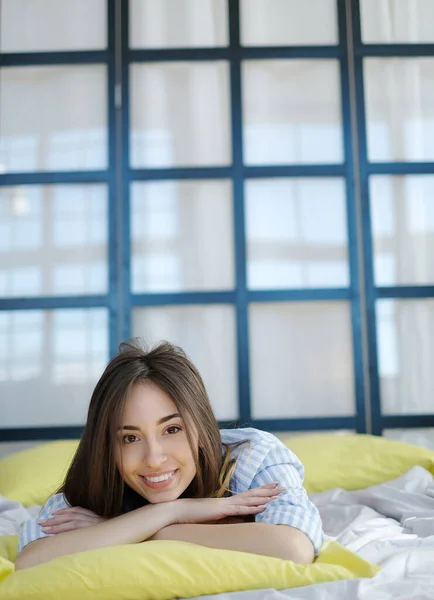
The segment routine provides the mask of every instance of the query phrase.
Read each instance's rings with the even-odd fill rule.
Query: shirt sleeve
[[[302,484],[304,472],[301,462],[285,445],[280,443],[270,449],[252,481],[250,488],[262,486],[274,481],[279,482],[279,486],[287,489],[278,498],[268,503],[265,510],[256,516],[256,522],[271,524],[285,524],[298,529],[305,533],[311,541],[317,556],[323,543],[323,535],[321,519],[318,510],[310,500],[307,493]]]
[[[25,546],[32,542],[50,535],[43,532],[38,522],[41,519],[46,519],[52,516],[53,512],[60,509],[69,507],[69,505],[63,495],[64,494],[56,494],[50,498],[42,508],[38,516],[34,518],[24,522],[21,528],[18,547],[18,554],[22,551]]]

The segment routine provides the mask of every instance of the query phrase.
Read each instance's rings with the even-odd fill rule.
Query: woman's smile
[[[146,476],[140,475],[141,479],[146,486],[152,489],[157,489],[166,488],[174,483],[177,479],[179,469],[175,469],[175,470],[167,472],[159,476]]]

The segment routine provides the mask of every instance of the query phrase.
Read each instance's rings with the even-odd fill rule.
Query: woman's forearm
[[[16,560],[15,565],[16,569],[27,568],[63,555],[110,546],[141,542],[148,539],[161,529],[173,522],[172,510],[168,503],[162,503],[143,507],[115,518],[90,526],[63,533],[60,533],[31,542],[22,551]]]
[[[167,526],[156,533],[150,540],[171,540],[184,541],[215,548],[241,551],[289,560],[301,564],[312,564],[314,557],[314,551],[312,543],[304,533],[290,526],[256,523],[244,523],[242,524],[218,524],[214,525],[208,524],[176,524]]]

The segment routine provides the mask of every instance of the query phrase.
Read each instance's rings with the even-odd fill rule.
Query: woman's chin
[[[141,494],[150,503],[155,504],[165,502],[170,502],[175,500],[179,498],[182,493],[182,488],[176,488],[168,490],[163,490],[157,493],[152,490],[148,490],[145,492],[142,491]]]
[[[171,484],[164,486],[160,486],[153,484],[150,485],[140,476],[140,489],[139,493],[151,503],[169,502],[178,499],[184,490],[179,479],[179,472],[177,472]]]

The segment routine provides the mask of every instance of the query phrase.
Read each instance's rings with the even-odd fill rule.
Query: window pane
[[[169,48],[226,46],[228,42],[228,29],[227,0],[130,0],[130,48]]]
[[[243,88],[244,151],[246,164],[254,165],[281,164],[340,163],[343,159],[340,90],[338,62],[333,60],[293,60],[272,60],[244,61],[242,66]]]
[[[0,168],[2,172],[82,170],[104,169],[107,165],[107,131],[106,70],[104,66],[80,66],[1,68],[0,107]]]
[[[434,371],[432,367],[434,359],[434,300],[377,300],[377,322],[378,356],[382,410],[384,414],[421,414],[433,412],[432,401],[434,394]]]
[[[432,0],[361,0],[360,6],[361,12],[362,37],[364,43],[434,43],[434,4]]]
[[[379,59],[370,58],[364,60],[366,115],[367,119],[368,155],[370,161],[434,161],[434,58],[419,58]]]
[[[166,182],[132,183],[131,227],[132,249],[132,292],[146,292],[211,290],[234,289],[233,215],[231,182],[227,181],[164,181]]]
[[[2,0],[0,8],[0,46],[1,52],[23,52],[46,51],[81,50],[95,50],[107,48],[107,21],[106,0],[76,0],[72,2],[55,0]]]
[[[345,196],[344,182],[339,179],[320,178],[316,179],[293,178],[252,179],[246,182],[246,221],[248,262],[247,267],[248,288],[255,289],[331,287],[345,287],[349,285]]]
[[[64,309],[48,311],[36,310],[0,312],[0,409],[3,427],[12,427],[70,425],[79,425],[85,422],[91,394],[108,360],[108,313],[106,309]]]
[[[208,306],[183,306],[143,308],[136,307],[133,311],[133,335],[143,337],[151,345],[166,340],[181,347],[195,364],[202,376],[216,416],[218,420],[232,420],[238,417],[235,324],[235,315],[232,306],[206,305]]]
[[[228,65],[224,62],[187,62],[155,64],[133,64],[131,68],[131,166],[136,167],[160,167],[183,166],[228,165],[231,161],[229,84]]]
[[[241,12],[241,38],[243,46],[315,45],[325,45],[338,43],[336,0],[273,0],[241,0],[240,6]]]
[[[0,187],[0,297],[94,294],[107,293],[107,191],[104,185],[75,185],[63,185]]]
[[[355,410],[350,306],[343,302],[323,302],[301,303],[290,303],[250,304],[250,361],[252,408],[253,418],[291,418],[353,415]]]
[[[375,176],[370,178],[370,200],[374,250],[375,280],[377,285],[391,286],[398,285],[432,285],[434,281],[434,263],[432,259],[434,249],[434,175],[406,176]]]

